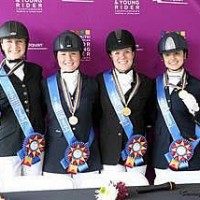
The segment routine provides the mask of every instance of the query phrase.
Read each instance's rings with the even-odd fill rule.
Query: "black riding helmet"
[[[160,54],[174,52],[182,50],[186,53],[187,56],[188,52],[188,47],[187,42],[183,36],[176,32],[171,32],[169,33],[165,33],[161,39],[160,40],[158,44],[158,51]]]
[[[82,54],[84,49],[84,45],[82,39],[75,33],[71,31],[66,31],[57,36],[54,42],[54,54],[56,55],[58,51],[79,51],[82,56]]]
[[[27,29],[25,25],[20,22],[16,21],[8,21],[6,22],[0,26],[0,40],[8,38],[18,38],[22,39],[22,38],[26,39],[26,53],[27,51],[29,39],[29,34]],[[3,49],[2,51],[2,47],[1,49],[1,50],[4,55]]]
[[[109,53],[114,50],[126,48],[131,47],[134,52],[136,50],[136,46],[134,37],[133,36],[129,31],[125,30],[114,30],[116,31],[112,31],[107,37],[106,42],[106,49],[107,53]]]

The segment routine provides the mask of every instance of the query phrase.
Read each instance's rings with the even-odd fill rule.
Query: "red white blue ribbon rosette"
[[[79,171],[80,172],[84,171],[88,168],[87,161],[88,160],[90,155],[90,151],[89,148],[88,143],[80,142],[75,142],[73,143],[67,147],[64,158],[61,161],[61,163],[64,169],[67,169],[67,173],[75,174]]]
[[[183,169],[188,167],[188,161],[192,158],[194,151],[194,149],[190,141],[189,141],[185,139],[178,139],[174,141],[173,141],[170,146],[169,149],[169,153],[168,153],[165,155],[169,163],[170,168],[171,168],[174,170]]]
[[[126,166],[132,168],[135,164],[135,166],[142,165],[144,163],[143,159],[143,155],[146,153],[147,149],[147,141],[145,137],[141,135],[133,135],[128,141],[126,145],[126,147],[124,151],[122,152],[122,156],[123,160],[126,160],[125,165]]]
[[[21,158],[23,162],[21,163],[24,165],[31,166],[31,165],[36,163],[40,161],[40,156],[42,152],[44,152],[45,143],[44,136],[42,134],[38,133],[34,133],[32,134],[31,134],[24,139],[23,145],[21,150],[19,151],[18,152],[19,157]]]

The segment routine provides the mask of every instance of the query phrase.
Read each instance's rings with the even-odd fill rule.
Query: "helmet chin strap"
[[[134,70],[135,66],[134,62],[131,67],[128,69],[124,71],[119,71],[115,66],[114,69],[115,69],[120,73],[125,73],[126,74],[132,70]]]
[[[21,61],[22,60],[24,59],[16,59],[10,60],[6,59],[7,62],[10,63],[17,63]]]
[[[184,65],[183,65],[177,69],[173,70],[174,69],[168,69],[170,68],[166,69],[170,72],[174,72],[174,73],[182,71],[182,70],[184,67]]]
[[[134,69],[132,67],[124,71],[120,71],[116,68],[115,68],[119,73],[123,73],[126,74],[132,70]]]

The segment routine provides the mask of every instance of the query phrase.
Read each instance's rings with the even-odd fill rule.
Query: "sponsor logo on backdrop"
[[[91,59],[91,30],[71,30],[74,32],[78,35],[80,36],[83,41],[84,45],[84,50],[82,60],[85,61],[90,61]]]
[[[133,14],[140,14],[140,0],[114,0],[114,6],[115,14],[126,14],[124,15]]]
[[[29,43],[28,50],[46,50],[49,48],[45,47],[44,43],[40,42],[42,43]]]
[[[161,36],[162,38],[164,34],[172,32],[175,32],[182,36],[186,39],[186,31],[182,31],[172,30],[168,31],[170,30],[166,31],[162,31],[161,33]]]
[[[170,4],[183,5],[187,5],[188,4],[188,0],[154,0],[152,1],[160,4]]]
[[[67,2],[80,3],[92,3],[95,1],[93,0],[60,0],[63,2]]]
[[[16,12],[21,13],[41,13],[43,8],[43,0],[14,0],[15,2]]]

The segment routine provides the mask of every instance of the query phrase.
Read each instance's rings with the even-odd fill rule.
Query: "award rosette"
[[[145,137],[141,135],[133,135],[128,141],[126,145],[126,147],[122,153],[122,159],[125,160],[126,160],[125,165],[126,166],[131,168],[135,165],[136,166],[142,165],[144,163],[143,159],[143,155],[146,153],[147,149],[147,141]]]
[[[90,149],[89,151],[88,143],[79,142],[75,142],[73,143],[67,147],[64,158],[60,161],[64,169],[67,169],[67,173],[74,174],[76,174],[78,171],[81,172],[87,169],[88,167],[87,162],[85,162],[89,159],[90,153]]]
[[[38,133],[35,133],[28,136],[24,139],[23,145],[21,150],[17,152],[22,161],[23,160],[22,164],[24,165],[31,166],[31,165],[36,163],[40,161],[40,156],[42,152],[44,152],[45,143],[44,136]]]
[[[192,158],[194,150],[192,145],[191,142],[185,139],[179,139],[172,142],[169,148],[169,152],[165,155],[167,160],[169,163],[169,167],[175,170],[183,169],[188,167],[188,161]]]

